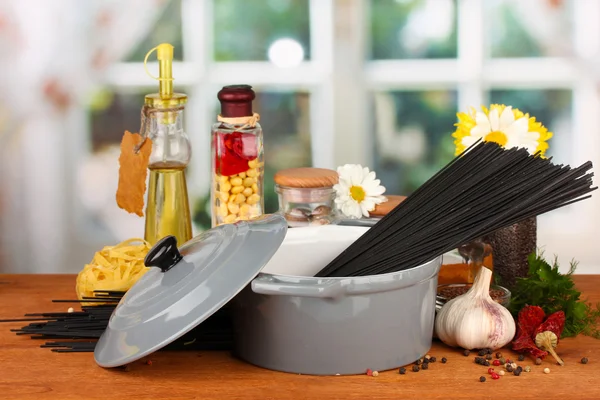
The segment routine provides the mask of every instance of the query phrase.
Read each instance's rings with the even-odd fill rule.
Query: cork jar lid
[[[278,171],[275,175],[274,178],[275,183],[281,186],[296,188],[315,188],[330,187],[338,183],[338,174],[335,170],[307,167],[301,168],[292,168]]]
[[[388,199],[387,201],[377,205],[374,210],[370,212],[370,215],[376,217],[382,217],[386,215],[390,212],[403,201],[406,199],[406,196],[392,195],[383,195]]]

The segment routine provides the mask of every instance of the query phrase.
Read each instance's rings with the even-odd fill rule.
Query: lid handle
[[[144,262],[147,267],[159,267],[163,273],[168,271],[180,261],[183,257],[178,250],[176,237],[169,235],[160,240],[150,249],[145,258]]]

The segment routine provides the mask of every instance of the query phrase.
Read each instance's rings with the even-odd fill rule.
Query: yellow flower
[[[526,149],[531,154],[538,152],[543,156],[548,148],[548,140],[554,135],[550,131],[534,118],[519,110],[506,105],[492,104],[489,109],[483,106],[481,112],[472,107],[468,113],[461,112],[457,114],[459,122],[455,124],[456,130],[452,135],[455,139],[456,155],[460,154],[471,145],[480,139],[497,143],[505,148],[521,147]]]

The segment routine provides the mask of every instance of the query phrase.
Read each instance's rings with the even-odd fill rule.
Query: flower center
[[[360,186],[354,186],[350,187],[350,193],[351,197],[359,203],[363,201],[366,197],[366,193],[364,189]]]
[[[500,131],[493,131],[488,134],[484,137],[484,141],[489,142],[493,142],[497,143],[501,146],[505,146],[508,140],[508,139],[505,133]]]

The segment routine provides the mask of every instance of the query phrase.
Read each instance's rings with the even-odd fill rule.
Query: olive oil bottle
[[[191,157],[191,146],[187,135],[183,127],[183,112],[187,99],[187,95],[173,92],[172,64],[174,46],[164,43],[151,50],[146,56],[145,64],[152,51],[156,50],[159,65],[159,89],[159,93],[145,95],[145,103],[142,113],[142,127],[152,141],[152,149],[149,160],[148,167],[150,173],[146,208],[145,233],[145,240],[153,245],[162,238],[169,235],[176,236],[179,246],[192,238],[192,226],[185,171]]]

